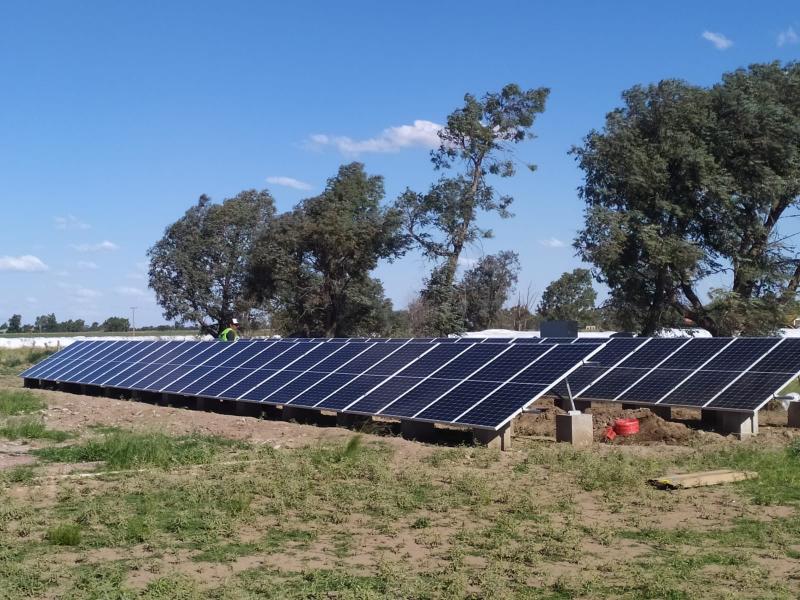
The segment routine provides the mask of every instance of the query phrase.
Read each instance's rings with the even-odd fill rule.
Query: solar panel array
[[[571,390],[575,399],[615,401],[633,404],[743,411],[757,411],[800,374],[800,338],[616,338],[610,340],[590,361],[571,374],[568,379]],[[566,385],[562,382],[553,390],[560,394],[566,394]]]
[[[273,340],[255,340],[233,343],[181,341],[78,341],[22,373],[23,378],[142,391],[299,407],[463,425],[487,429],[499,429],[600,349],[603,344],[486,343],[447,337],[448,342],[415,340]]]

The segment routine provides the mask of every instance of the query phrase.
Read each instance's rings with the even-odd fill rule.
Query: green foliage
[[[368,175],[360,162],[341,166],[336,176],[328,180],[323,194],[303,200],[293,211],[274,220],[259,237],[253,251],[250,267],[250,293],[260,301],[269,303],[278,329],[285,333],[313,336],[341,336],[385,333],[391,320],[391,302],[384,297],[382,283],[369,275],[381,259],[391,260],[404,252],[406,242],[400,231],[400,213],[395,209],[381,207],[384,192],[383,177]]]
[[[480,213],[495,213],[504,218],[511,216],[509,208],[513,201],[511,196],[497,194],[489,182],[489,176],[509,177],[515,175],[515,163],[508,158],[514,145],[534,136],[531,131],[536,116],[543,112],[549,90],[545,88],[523,90],[515,84],[508,84],[498,93],[488,93],[479,99],[469,93],[465,97],[463,106],[449,115],[446,124],[439,133],[441,146],[432,152],[431,158],[436,170],[463,169],[453,176],[440,178],[425,195],[407,190],[398,198],[397,205],[402,212],[408,235],[425,256],[438,262],[426,288],[428,295],[447,295],[446,289],[453,287],[459,259],[464,248],[478,239],[492,237],[492,231],[479,226],[478,220]],[[436,305],[429,302],[428,311],[434,323],[429,329],[443,333],[443,325],[452,326],[452,308],[446,305],[441,313]],[[441,289],[433,293],[430,282],[435,282]]]
[[[510,251],[502,251],[495,255],[484,256],[476,265],[465,272],[458,287],[461,296],[464,304],[464,312],[466,327],[471,330],[481,330],[497,326],[500,316],[501,309],[508,299],[516,284],[520,267],[518,253]]]
[[[14,314],[9,318],[7,332],[10,333],[17,333],[21,332],[22,324],[22,317],[18,314]]]
[[[603,132],[592,131],[573,153],[585,175],[581,193],[586,202],[585,225],[577,240],[580,257],[596,266],[598,276],[611,288],[611,304],[623,323],[646,334],[690,319],[716,335],[769,333],[793,314],[800,273],[796,249],[779,232],[781,222],[800,202],[800,63],[755,65],[724,75],[721,82],[707,89],[671,79],[654,85],[633,87],[623,93],[624,106],[608,114]],[[731,273],[730,286],[705,302],[697,287],[709,276]]]
[[[209,463],[221,450],[235,446],[235,442],[215,437],[196,435],[174,437],[161,433],[140,433],[124,431],[115,431],[79,444],[60,447],[45,448],[33,451],[36,455],[45,460],[53,462],[83,462],[104,461],[108,469],[127,469],[148,466],[167,468],[180,465]]]
[[[558,279],[550,283],[542,294],[542,298],[537,310],[542,317],[548,320],[567,320],[576,321],[582,326],[593,324],[595,317],[595,302],[597,295],[592,286],[592,279],[590,271],[586,269],[576,269],[570,272],[562,274]]]
[[[45,403],[37,396],[30,392],[23,390],[9,390],[5,389],[0,391],[0,415],[7,416],[17,415],[39,411],[45,407]]]
[[[41,418],[22,417],[24,418],[10,419],[0,426],[0,435],[9,439],[43,439],[61,442],[74,436],[75,435],[64,431],[48,429]]]
[[[130,330],[130,322],[127,318],[121,317],[110,317],[102,323],[101,328],[103,331],[110,332],[124,332]]]
[[[248,190],[226,200],[221,204],[215,204],[205,195],[178,220],[167,228],[163,237],[147,251],[150,259],[149,283],[163,309],[166,319],[197,323],[203,332],[215,336],[235,318],[248,316],[253,306],[246,296],[248,261],[254,242],[272,220],[275,211],[273,199],[267,191]]]
[[[79,525],[72,523],[63,523],[48,530],[46,536],[47,539],[51,544],[63,546],[76,546],[80,544],[81,538],[81,531]]]

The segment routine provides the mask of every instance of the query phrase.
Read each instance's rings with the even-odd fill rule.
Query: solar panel
[[[638,338],[614,338],[593,359],[591,364],[579,367],[569,378],[574,397],[586,400],[618,401],[635,404],[745,411],[757,411],[800,373],[800,339],[770,338],[690,338],[650,339],[638,346],[616,365],[593,365],[594,361],[618,352],[624,343],[634,343]],[[564,393],[563,384],[555,390]]]
[[[243,340],[236,343],[174,341],[158,342],[132,341],[90,341],[63,351],[22,373],[23,377],[66,383],[86,384],[140,391],[287,405],[361,414],[385,415],[432,422],[455,423],[487,429],[498,429],[599,348],[593,345],[515,344],[510,338],[500,343],[486,343],[487,337],[472,342],[447,338],[447,343],[435,340],[335,339],[313,344],[296,340]]]

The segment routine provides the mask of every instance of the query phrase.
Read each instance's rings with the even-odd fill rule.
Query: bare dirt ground
[[[589,452],[575,452],[554,443],[555,416],[560,410],[547,399],[540,414],[525,414],[517,422],[512,452],[416,443],[397,436],[361,434],[368,448],[388,448],[389,461],[374,472],[365,464],[335,483],[325,481],[328,473],[313,471],[314,455],[296,454],[353,440],[353,430],[192,410],[36,389],[48,406],[40,414],[49,429],[76,433],[81,441],[97,435],[98,427],[146,432],[193,433],[229,438],[277,453],[263,469],[257,459],[236,472],[221,465],[199,465],[132,477],[71,479],[99,467],[99,462],[38,465],[40,479],[34,483],[4,484],[6,496],[25,508],[11,517],[4,530],[16,543],[29,543],[34,548],[47,542],[36,524],[39,514],[71,514],[71,505],[79,509],[79,523],[103,541],[114,518],[113,498],[159,497],[159,488],[194,491],[199,485],[253,496],[245,516],[222,521],[216,543],[183,536],[170,525],[144,542],[94,541],[74,549],[31,553],[49,566],[43,569],[53,580],[49,587],[1,597],[89,598],[89,584],[81,583],[84,572],[100,579],[93,580],[91,594],[103,589],[96,581],[116,581],[119,587],[144,598],[527,598],[521,590],[537,588],[550,597],[800,597],[800,545],[792,539],[798,511],[793,504],[757,504],[738,487],[724,486],[671,493],[649,489],[643,482],[656,470],[708,450],[754,446],[780,448],[799,434],[785,427],[786,412],[761,412],[761,435],[747,443],[700,429],[697,411],[674,411],[675,421],[665,421],[647,409],[623,410],[615,405],[595,405],[595,445]],[[42,441],[0,441],[0,470],[36,464],[29,450],[55,445]],[[616,418],[635,416],[640,422],[640,434],[610,442],[602,441],[606,425]],[[426,500],[386,498],[391,482],[401,482],[398,488],[441,489]],[[743,549],[735,537],[753,535],[739,529],[760,523],[772,538]],[[273,548],[275,530],[294,534]],[[409,583],[409,577],[432,577],[436,584]],[[291,471],[279,482],[272,481],[279,466]],[[313,506],[306,505],[305,494],[322,495]],[[93,505],[87,514],[80,513],[81,497]],[[351,579],[319,582],[331,573]],[[364,487],[339,497],[348,486]],[[285,505],[280,496],[291,497],[294,504]],[[18,388],[17,381],[0,382]]]

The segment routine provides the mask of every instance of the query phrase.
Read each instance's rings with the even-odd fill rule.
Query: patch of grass
[[[149,466],[167,468],[183,465],[208,463],[222,451],[228,449],[245,447],[242,443],[212,436],[193,435],[174,437],[159,432],[149,433],[142,433],[126,431],[115,431],[80,444],[35,450],[34,454],[47,461],[54,462],[83,462],[104,461],[108,469],[128,469]]]
[[[63,523],[52,528],[47,531],[46,538],[51,544],[62,546],[76,546],[80,544],[81,538],[81,531],[79,525],[72,523]]]
[[[29,465],[24,465],[11,468],[3,471],[4,479],[8,482],[17,484],[30,482],[35,477],[35,468]]]
[[[12,416],[35,412],[45,408],[45,403],[38,397],[29,391],[23,390],[0,390],[0,415],[5,416]]]
[[[42,439],[51,440],[57,442],[62,442],[75,436],[71,433],[63,431],[48,429],[41,419],[29,417],[24,417],[17,419],[9,419],[4,425],[0,427],[0,435],[12,440],[21,439]]]
[[[784,448],[760,448],[756,446],[738,446],[710,453],[704,453],[692,459],[686,464],[687,468],[710,469],[728,468],[732,469],[754,471],[758,473],[757,479],[740,482],[735,484],[750,495],[755,503],[765,505],[796,503],[800,502],[800,438],[796,438],[791,444]]]

